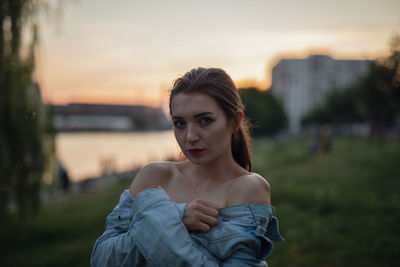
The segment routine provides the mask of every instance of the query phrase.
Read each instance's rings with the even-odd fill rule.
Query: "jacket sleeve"
[[[106,217],[106,231],[96,240],[91,257],[91,266],[140,266],[145,264],[145,260],[138,249],[133,243],[133,240],[128,230],[129,228],[133,202],[133,198],[128,189],[126,190],[121,195],[119,203],[110,214]]]
[[[132,220],[134,222],[130,231],[133,239],[146,260],[150,265],[157,266],[219,266],[219,262],[211,260],[202,252],[198,249],[189,234],[174,203],[170,201],[169,197],[163,189],[147,189],[138,194],[133,205],[134,212]]]
[[[106,219],[106,231],[96,240],[91,258],[91,266],[143,266],[148,264],[155,266],[218,266],[218,264],[208,259],[204,254],[197,250],[185,226],[182,222],[185,204],[177,204],[170,201],[166,193],[161,189],[147,189],[142,192],[134,199],[128,189],[123,193],[118,204]]]

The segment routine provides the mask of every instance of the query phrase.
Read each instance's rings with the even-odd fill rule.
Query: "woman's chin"
[[[208,162],[207,158],[203,156],[200,156],[186,155],[186,158],[192,163],[197,165],[202,164],[204,164]]]

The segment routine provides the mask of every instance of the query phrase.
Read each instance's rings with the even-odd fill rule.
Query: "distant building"
[[[169,129],[171,125],[161,109],[139,105],[115,105],[93,104],[71,104],[63,106],[53,106],[54,118],[54,124],[57,131],[124,131],[147,130],[162,130]]]
[[[283,103],[284,108],[289,120],[289,134],[299,134],[301,130],[301,120],[307,113],[323,103],[328,93],[333,90],[343,88],[349,86],[367,74],[371,61],[367,60],[337,60],[325,55],[312,55],[304,59],[284,59],[278,62],[272,70],[272,79],[271,90]]]

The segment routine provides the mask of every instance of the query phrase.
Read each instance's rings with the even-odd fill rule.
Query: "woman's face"
[[[222,157],[230,156],[231,152],[232,123],[228,121],[224,112],[213,98],[205,94],[199,93],[179,93],[172,98],[171,105],[171,113],[174,126],[174,133],[177,141],[183,153],[192,163],[199,164],[212,162]]]

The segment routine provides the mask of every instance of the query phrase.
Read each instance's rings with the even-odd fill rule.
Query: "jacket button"
[[[225,222],[229,221],[229,219],[224,217],[222,220]]]
[[[261,221],[262,223],[262,224],[266,223],[267,220],[266,217],[263,217]]]

